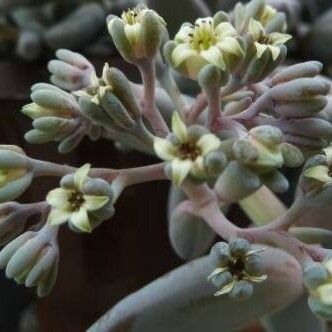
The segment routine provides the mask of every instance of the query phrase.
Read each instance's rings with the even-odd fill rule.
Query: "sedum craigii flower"
[[[242,300],[249,298],[253,292],[253,287],[252,283],[258,283],[266,280],[267,276],[262,271],[261,253],[265,249],[259,248],[253,248],[247,240],[240,238],[234,238],[229,243],[221,242],[215,244],[211,250],[210,256],[213,264],[216,268],[208,278],[219,290],[215,293],[215,297],[226,294],[235,299]]]
[[[47,201],[52,208],[48,217],[48,222],[52,225],[58,225],[68,221],[71,227],[82,232],[90,232],[104,220],[108,219],[113,214],[114,210],[112,204],[112,191],[107,182],[101,179],[92,179],[87,177],[90,170],[90,165],[86,164],[80,168],[73,174],[65,176],[61,181],[61,187],[50,191],[47,197]]]
[[[293,37],[289,34],[277,32],[267,33],[262,23],[258,21],[251,18],[249,22],[249,33],[253,36],[254,40],[254,45],[256,50],[256,54],[257,58],[261,58],[266,51],[270,52],[274,61],[277,59],[280,53],[280,48],[279,46],[284,44]]]
[[[123,12],[120,18],[111,14],[107,19],[108,23],[108,29],[114,43],[124,59],[134,63],[139,60],[146,59],[150,59],[154,57],[158,51],[163,37],[166,32],[166,24],[163,18],[156,12],[142,5],[139,5],[134,8]]]
[[[172,129],[173,133],[165,139],[157,137],[154,138],[154,148],[157,155],[162,159],[171,163],[171,174],[172,180],[176,185],[180,185],[186,177],[190,174],[195,177],[200,177],[204,172],[204,157],[206,157],[212,152],[218,149],[221,143],[218,137],[208,132],[205,128],[198,126],[193,126],[188,129],[182,121],[178,113],[174,111],[172,118]]]
[[[234,60],[238,60],[244,55],[244,51],[237,33],[235,29],[229,21],[220,21],[220,15],[216,14],[214,18],[210,17],[202,18],[197,19],[194,25],[189,23],[184,23],[175,37],[173,41],[169,42],[166,46],[165,51],[166,58],[173,67],[184,75],[195,80],[201,69],[207,64],[212,64],[223,70],[229,69]]]

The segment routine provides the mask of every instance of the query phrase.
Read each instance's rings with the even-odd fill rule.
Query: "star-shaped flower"
[[[102,208],[110,201],[110,197],[106,195],[91,195],[85,193],[84,185],[87,180],[91,165],[87,164],[77,170],[74,174],[74,179],[73,183],[70,187],[62,188],[57,188],[49,192],[47,196],[47,201],[52,207],[51,211],[48,217],[48,222],[53,225],[58,225],[67,222],[71,223],[74,227],[84,232],[91,232],[93,228],[91,224],[89,213],[96,211]]]
[[[293,37],[289,34],[277,32],[267,33],[266,32],[262,24],[258,21],[251,18],[249,22],[249,33],[253,36],[254,40],[254,45],[256,49],[256,54],[257,58],[261,58],[264,53],[268,50],[271,54],[274,61],[277,59],[280,53],[280,48],[279,46],[284,44]]]
[[[174,41],[174,48],[169,59],[172,66],[179,71],[190,78],[196,79],[199,72],[205,64],[212,64],[223,70],[227,69],[227,64],[231,58],[240,58],[244,55],[244,51],[239,41],[239,37],[235,29],[228,21],[218,22],[214,17],[198,18],[194,25],[187,23],[183,24],[179,31],[176,35]]]
[[[216,287],[221,288],[214,294],[217,296],[228,294],[232,297],[240,299],[244,299],[250,297],[253,291],[252,283],[256,283],[263,282],[268,276],[262,273],[261,254],[264,250],[263,248],[253,248],[247,240],[240,238],[236,238],[231,240],[229,244],[224,242],[217,243],[211,250],[210,256],[217,268],[207,277]]]
[[[171,169],[172,179],[175,184],[179,186],[190,172],[194,176],[198,176],[204,172],[204,157],[213,151],[217,150],[221,143],[218,137],[210,133],[202,127],[199,133],[195,130],[198,127],[192,127],[188,129],[182,121],[178,113],[174,111],[172,118],[172,129],[173,133],[166,139],[155,137],[154,142],[154,148],[157,155],[162,159],[171,163]]]

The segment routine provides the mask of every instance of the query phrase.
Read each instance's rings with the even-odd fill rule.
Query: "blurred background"
[[[64,228],[60,237],[61,258],[59,279],[53,292],[46,298],[37,300],[33,292],[18,286],[5,278],[3,271],[0,272],[0,332],[50,332],[83,331],[120,299],[182,263],[172,251],[167,235],[166,207],[168,187],[167,183],[154,183],[135,186],[126,191],[117,204],[115,217],[88,236],[74,234]],[[142,1],[134,0],[106,0],[102,1],[72,0],[0,0],[0,107],[1,117],[0,144],[18,144],[32,157],[78,166],[92,160],[94,166],[118,168],[139,166],[153,162],[151,158],[138,153],[124,153],[116,149],[111,142],[104,140],[94,143],[86,139],[71,155],[58,155],[55,145],[33,146],[25,143],[23,136],[30,126],[30,120],[20,113],[21,106],[29,102],[30,87],[34,82],[48,82],[47,62],[58,48],[66,48],[81,52],[93,62],[99,72],[106,61],[123,70],[131,80],[139,80],[136,70],[120,59],[108,35],[105,23],[106,16],[111,13],[120,14],[125,8],[132,7]],[[290,61],[312,59],[324,62],[326,75],[332,75],[332,16],[332,0],[267,0],[287,14],[289,30],[295,36],[290,45]],[[218,10],[230,10],[237,1],[229,0],[148,0],[148,5],[158,11],[167,21],[170,34],[174,34],[183,21],[191,21],[200,16],[206,16]],[[57,183],[45,180],[36,182],[22,198],[26,203],[44,199],[46,192]],[[247,223],[245,216],[237,209],[231,209],[232,217],[243,224]],[[264,331],[257,323],[245,331]],[[291,193],[282,198],[287,202],[291,197]],[[139,197],[145,197],[144,209]]]

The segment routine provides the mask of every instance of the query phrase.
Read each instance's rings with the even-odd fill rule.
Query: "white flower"
[[[262,55],[268,50],[271,54],[274,61],[277,59],[280,53],[280,45],[282,45],[292,38],[292,36],[288,34],[278,32],[266,33],[264,28],[262,24],[258,21],[251,18],[249,22],[249,33],[253,36],[254,40],[254,45],[256,49],[256,54],[257,58],[261,58]]]
[[[245,54],[237,38],[238,34],[230,22],[217,22],[211,17],[197,19],[194,25],[187,23],[183,24],[179,31],[176,35],[174,40],[176,45],[171,55],[170,63],[173,67],[192,79],[196,79],[199,72],[205,64],[212,64],[224,70],[227,68],[228,57],[240,58]]]
[[[91,232],[92,228],[88,213],[94,211],[98,210],[107,204],[110,199],[108,196],[90,195],[84,194],[83,187],[88,177],[88,174],[90,170],[90,165],[86,164],[77,170],[74,174],[74,183],[73,188],[69,189],[65,188],[58,188],[50,191],[47,197],[47,201],[51,206],[52,208],[47,221],[52,225],[58,225],[67,222],[72,223],[74,227],[84,232]]]
[[[174,136],[174,140],[155,137],[154,142],[154,147],[156,154],[162,159],[171,162],[171,167],[172,179],[176,185],[180,185],[190,172],[194,176],[204,173],[204,157],[214,150],[218,149],[221,143],[218,137],[213,134],[205,132],[203,134],[196,136],[190,134],[187,128],[180,118],[178,113],[174,112],[172,119],[172,129]]]

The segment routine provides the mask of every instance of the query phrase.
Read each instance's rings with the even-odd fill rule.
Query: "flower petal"
[[[202,155],[205,155],[209,153],[214,150],[218,149],[220,147],[221,143],[220,139],[216,136],[213,134],[205,134],[197,141],[197,145],[202,151]]]
[[[154,149],[158,157],[162,159],[168,161],[174,159],[176,156],[176,146],[166,139],[155,137],[154,140]]]
[[[198,54],[198,52],[190,48],[190,47],[188,44],[184,43],[185,44],[181,44],[175,47],[172,53],[172,58],[173,64],[176,68],[177,67],[183,63],[186,59],[192,56],[194,56]]]
[[[81,206],[83,207],[88,211],[94,211],[99,209],[109,202],[110,198],[107,196],[88,195],[84,195],[84,199],[85,201],[83,205]]]
[[[193,162],[190,160],[186,160],[174,159],[172,162],[171,166],[172,172],[172,179],[175,185],[180,186],[184,179],[186,178],[190,171],[192,167]]]
[[[189,35],[193,31],[193,27],[192,25],[188,23],[183,23],[181,27],[177,34],[175,35],[174,40],[179,43],[187,42]]]
[[[175,135],[179,140],[180,142],[184,142],[187,141],[188,137],[188,131],[186,126],[182,120],[177,112],[174,112],[172,116],[172,130]]]
[[[205,60],[214,65],[224,70],[226,67],[222,54],[221,50],[216,46],[211,46],[209,49],[201,51],[200,54]]]
[[[84,183],[90,171],[91,164],[85,164],[77,170],[76,171],[74,174],[74,182],[77,188],[81,190],[82,190]]]
[[[88,215],[86,209],[83,207],[82,206],[79,210],[79,211],[72,213],[70,220],[70,221],[75,227],[84,232],[86,232],[90,233],[92,231],[91,224],[90,226]]]
[[[280,53],[280,48],[276,46],[270,45],[268,45],[268,49],[269,49],[272,55],[272,59],[275,61],[278,57]]]
[[[49,192],[46,198],[47,202],[53,207],[58,208],[64,210],[69,206],[69,204],[68,200],[72,192],[71,190],[61,188],[57,188]]]
[[[263,35],[265,31],[263,26],[262,25],[259,21],[255,20],[252,18],[250,18],[249,25],[248,30],[249,28],[249,33],[253,36],[254,40],[258,40],[260,37],[263,32]]]
[[[71,213],[70,212],[58,209],[52,209],[49,214],[48,217],[47,222],[52,225],[59,225],[64,223],[70,219],[71,215]]]
[[[238,56],[242,56],[244,55],[244,51],[241,47],[237,39],[232,37],[226,37],[219,42],[218,41],[217,47],[223,51],[224,52],[233,54]]]
[[[327,158],[327,162],[330,166],[332,163],[332,146],[329,146],[323,149],[323,150]]]
[[[285,43],[291,39],[292,39],[292,35],[283,33],[276,32],[272,32],[274,33],[269,34],[269,37],[272,42],[273,45],[277,46]]]
[[[227,22],[221,22],[215,29],[217,34],[219,38],[221,37],[236,36],[237,34],[236,30],[235,29],[231,23]]]
[[[320,299],[323,303],[328,305],[332,305],[332,284],[330,283],[326,284],[324,284],[320,286],[316,289],[316,291]]]
[[[235,281],[232,281],[232,282],[225,286],[220,290],[218,291],[213,295],[218,296],[222,295],[227,294],[232,291],[233,288],[235,284]]]
[[[267,45],[261,44],[257,42],[254,43],[256,50],[256,55],[258,59],[261,58],[261,57],[266,50],[268,49]]]
[[[262,282],[266,280],[268,276],[267,275],[255,276],[247,275],[246,274],[245,279],[249,281],[258,283]]]
[[[319,181],[323,183],[328,183],[332,181],[332,176],[331,178],[328,174],[329,172],[329,168],[326,166],[322,165],[318,165],[318,166],[311,167],[309,168],[304,171],[304,175],[305,177],[314,179]]]

